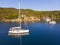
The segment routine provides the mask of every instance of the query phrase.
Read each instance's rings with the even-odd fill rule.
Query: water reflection
[[[50,30],[54,30],[55,26],[57,23],[51,22],[53,23],[47,22],[45,22],[46,26],[46,28],[50,28]]]
[[[29,35],[29,33],[27,33],[15,34],[8,33],[8,36],[14,38],[19,38],[25,35]]]
[[[50,24],[51,26],[51,30],[53,30],[55,25],[56,24]]]
[[[20,40],[20,45],[22,45],[22,36],[25,36],[30,34],[28,33],[27,33],[15,34],[8,33],[8,36],[14,38],[19,38]]]

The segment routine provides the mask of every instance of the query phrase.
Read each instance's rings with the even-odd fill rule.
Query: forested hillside
[[[22,15],[26,15],[27,17],[30,16],[39,17],[43,17],[48,16],[52,18],[53,17],[54,18],[58,17],[56,18],[60,18],[60,11],[57,10],[53,11],[38,11],[30,9],[20,9],[20,14]],[[19,9],[13,8],[0,8],[0,20],[5,19],[14,19],[18,18],[19,13]]]

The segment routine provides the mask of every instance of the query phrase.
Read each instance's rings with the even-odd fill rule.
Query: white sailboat
[[[20,20],[19,23],[20,21],[20,26],[16,27],[13,27],[9,29],[8,33],[13,34],[18,34],[29,33],[29,29],[21,29],[21,17],[20,13],[21,14],[19,9],[19,16],[18,16]],[[19,3],[19,7],[20,9],[20,5]]]
[[[52,18],[51,20],[49,17],[46,19],[46,23],[47,22],[50,24],[56,24],[56,20],[55,22]]]
[[[9,33],[14,34],[19,34],[28,33],[30,31],[27,29],[22,29],[19,27],[14,27],[10,28],[11,29],[7,32]]]
[[[56,24],[56,21],[52,18],[50,22],[48,23],[51,24]]]

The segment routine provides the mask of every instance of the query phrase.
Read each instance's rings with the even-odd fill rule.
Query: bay
[[[22,26],[21,24],[22,28],[26,28],[28,25],[28,29],[30,30],[29,35],[26,35],[18,37],[19,38],[9,36],[8,33],[9,29],[14,26],[18,26],[20,24],[16,23],[8,23],[0,22],[0,45],[60,45],[60,23],[54,24],[54,25],[46,23],[40,22],[36,22],[32,23],[32,22],[27,23],[27,26],[23,23],[25,22],[22,22]]]

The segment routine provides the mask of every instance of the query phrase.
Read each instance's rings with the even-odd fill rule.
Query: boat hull
[[[30,31],[28,30],[11,30],[7,33],[16,34],[28,33]]]

